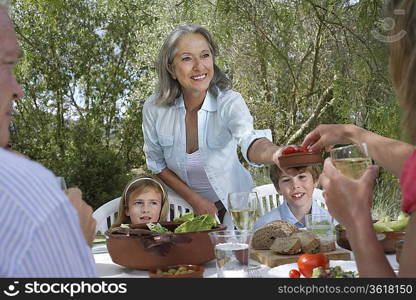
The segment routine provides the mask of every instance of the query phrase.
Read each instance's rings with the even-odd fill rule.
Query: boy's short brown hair
[[[269,174],[270,178],[276,189],[277,190],[279,190],[278,184],[280,177],[282,177],[283,172],[277,165],[273,164],[270,168]],[[309,166],[297,167],[293,169],[299,170],[299,171],[304,169],[306,171],[310,172],[315,183],[317,181],[321,172],[321,166],[319,165],[311,165],[313,166]]]

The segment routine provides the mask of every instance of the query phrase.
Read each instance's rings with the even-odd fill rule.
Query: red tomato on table
[[[322,253],[318,253],[316,254],[304,254],[299,257],[297,261],[298,266],[299,270],[304,276],[308,278],[312,276],[312,272],[314,268],[322,266],[325,270],[329,268],[329,261],[326,255]]]
[[[289,271],[289,277],[292,278],[300,278],[300,274],[301,275],[299,271],[295,269],[293,269]]]

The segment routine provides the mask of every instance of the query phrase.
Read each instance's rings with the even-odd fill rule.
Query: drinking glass
[[[221,278],[240,278],[248,277],[249,257],[249,250],[253,233],[251,230],[226,230],[222,231],[213,231],[208,233],[209,237],[214,248],[216,259],[217,276]]]
[[[237,229],[242,230],[248,230],[252,231],[254,227],[258,215],[258,211],[259,201],[258,196],[256,192],[232,192],[228,194],[228,210],[230,214]],[[260,265],[252,262],[251,261],[248,267],[250,269],[256,269],[260,268]]]
[[[232,192],[228,194],[228,210],[231,216],[236,227],[240,230],[253,230],[257,217],[258,201],[259,203],[258,197],[256,192]]]
[[[66,182],[64,178],[65,177],[57,177],[57,179],[58,183],[62,190],[66,190],[67,188]]]
[[[305,217],[306,229],[311,232],[317,235],[322,242],[330,242],[335,240],[334,227],[333,217],[329,215],[325,214],[307,214]]]
[[[361,143],[359,144],[354,144],[342,147],[335,148],[330,151],[330,155],[333,163],[336,168],[341,171],[344,175],[353,179],[359,179],[363,174],[368,166],[372,164],[371,158],[368,154],[367,145],[366,143]]]

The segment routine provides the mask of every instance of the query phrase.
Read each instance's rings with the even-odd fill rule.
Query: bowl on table
[[[181,265],[201,265],[215,258],[214,250],[208,235],[209,232],[223,230],[227,227],[220,225],[209,230],[194,232],[161,234],[155,233],[148,230],[146,224],[139,224],[137,225],[130,225],[130,228],[116,228],[106,231],[107,245],[108,251],[113,262],[122,266],[132,269],[147,270],[161,268],[168,266]],[[181,222],[158,222],[164,227],[173,232],[175,228],[181,224]]]
[[[197,265],[186,265],[183,264],[170,266],[154,269],[149,270],[149,277],[152,278],[203,278],[204,271],[204,267]]]
[[[395,253],[396,251],[396,242],[404,239],[405,232],[401,231],[390,231],[388,232],[376,232],[376,236],[380,243],[383,247],[384,252],[388,254]],[[345,228],[340,224],[335,225],[336,234],[336,238],[337,244],[341,247],[346,249],[351,250],[351,248],[347,236]]]

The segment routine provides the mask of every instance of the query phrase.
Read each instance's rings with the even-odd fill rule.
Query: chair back
[[[325,198],[323,196],[323,191],[321,189],[315,188],[312,195],[313,199],[317,201],[318,205],[327,210],[327,206],[325,202]]]
[[[192,206],[186,201],[172,190],[168,190],[168,198],[170,206],[170,211],[168,217],[168,221],[172,221],[173,219],[178,217],[185,213],[193,210]]]
[[[104,204],[98,208],[93,212],[93,216],[96,220],[97,224],[96,225],[96,232],[100,231],[102,235],[103,234],[104,234],[106,230],[108,230],[114,222],[116,217],[117,217],[118,210],[121,197],[112,200]]]
[[[277,192],[273,184],[265,184],[267,185],[263,185],[255,187],[254,187],[252,191],[257,193],[259,200],[260,216],[262,216],[278,206],[279,205],[283,203],[283,197],[277,193]]]
[[[253,188],[253,192],[257,192],[259,198],[260,204],[259,202],[260,210],[260,216],[262,216],[283,203],[283,196],[278,194],[273,184],[268,184],[259,186]],[[315,187],[312,196],[312,198],[317,201],[318,204],[323,208],[327,209],[325,201],[322,190]]]

